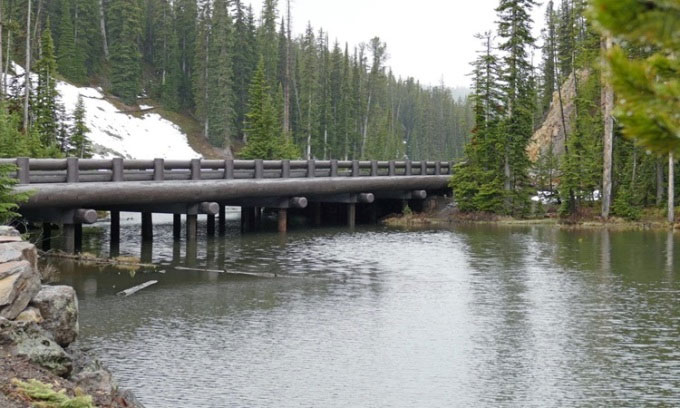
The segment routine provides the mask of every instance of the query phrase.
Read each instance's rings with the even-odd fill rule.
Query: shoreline
[[[651,220],[629,221],[618,218],[613,218],[608,221],[593,219],[586,219],[573,221],[553,218],[520,219],[509,217],[496,217],[489,219],[464,218],[457,214],[444,214],[422,213],[421,214],[399,215],[390,216],[380,221],[383,225],[400,228],[425,227],[449,227],[474,225],[518,227],[527,226],[547,226],[567,230],[599,230],[604,229],[618,231],[675,231],[680,229],[680,224],[671,224],[666,221],[658,220]]]

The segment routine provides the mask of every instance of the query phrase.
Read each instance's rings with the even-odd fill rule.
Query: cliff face
[[[562,116],[560,105],[559,93],[555,92],[553,96],[553,100],[547,115],[541,127],[535,132],[530,140],[527,150],[529,157],[532,162],[536,162],[538,158],[547,153],[552,146],[553,155],[563,155],[565,151],[565,135],[570,133],[575,110],[576,86],[573,73],[567,79],[561,88],[562,98],[562,105],[564,112],[564,122],[566,125],[566,133],[563,125]],[[585,81],[589,75],[589,71],[582,71],[578,73],[578,79],[580,83]]]

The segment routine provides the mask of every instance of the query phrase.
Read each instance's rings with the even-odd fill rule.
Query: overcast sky
[[[296,34],[304,32],[307,22],[311,21],[316,30],[321,27],[330,34],[331,45],[335,38],[342,43],[346,41],[352,46],[378,35],[387,44],[389,59],[387,63],[399,77],[413,76],[424,84],[438,85],[443,78],[445,85],[453,87],[468,87],[471,81],[467,75],[471,69],[469,63],[474,60],[479,44],[473,34],[495,28],[496,16],[494,10],[499,0],[292,0],[293,29]],[[534,11],[536,36],[540,31],[543,19],[543,6]],[[261,0],[254,0],[253,5],[259,15]],[[285,0],[279,0],[281,7],[285,7]]]

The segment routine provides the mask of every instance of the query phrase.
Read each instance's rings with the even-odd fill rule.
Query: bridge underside
[[[82,224],[92,222],[91,210],[110,211],[112,252],[116,253],[120,237],[120,212],[142,212],[142,240],[151,240],[153,236],[152,213],[174,214],[174,238],[181,236],[181,214],[185,215],[186,237],[188,241],[197,239],[197,214],[206,214],[208,235],[226,231],[225,206],[241,206],[241,227],[244,232],[260,226],[264,211],[277,213],[279,232],[287,231],[289,213],[308,217],[313,225],[341,222],[353,228],[358,218],[365,222],[376,222],[381,216],[401,211],[407,204],[416,210],[428,195],[445,194],[448,189],[450,175],[422,175],[415,176],[381,177],[329,177],[321,178],[196,180],[188,181],[132,181],[121,183],[99,182],[77,183],[49,183],[18,185],[15,191],[32,193],[28,201],[22,204],[21,214],[30,221],[44,223],[44,247],[49,248],[50,231],[53,224],[63,224],[64,248],[68,253],[78,251],[81,244]]]

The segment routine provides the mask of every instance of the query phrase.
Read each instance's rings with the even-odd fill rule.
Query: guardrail
[[[117,158],[111,159],[80,159],[76,158],[52,159],[17,158],[15,159],[0,159],[0,165],[16,165],[16,171],[10,175],[18,179],[20,184],[69,183],[106,182],[204,180],[237,179],[278,179],[324,177],[388,177],[430,175],[450,175],[452,171],[452,163],[443,161],[366,161],[310,160],[205,160],[201,159],[183,160],[137,160]]]

